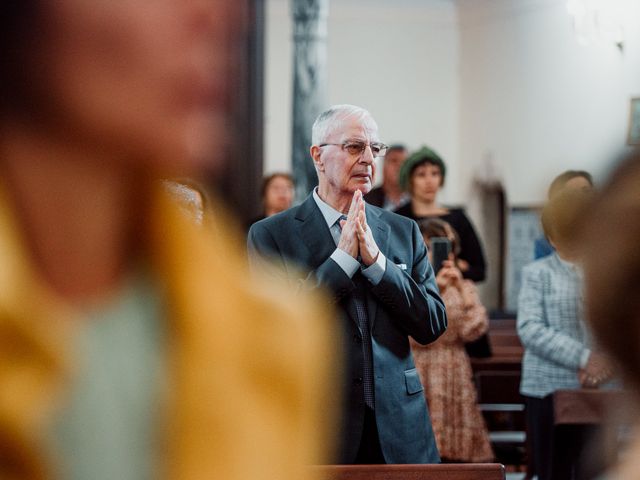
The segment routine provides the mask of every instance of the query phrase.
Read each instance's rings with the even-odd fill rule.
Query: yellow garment
[[[168,479],[277,480],[312,478],[306,465],[327,461],[328,443],[335,422],[331,405],[335,405],[336,342],[329,325],[330,312],[323,312],[317,300],[296,298],[272,282],[258,285],[249,277],[244,256],[236,246],[238,241],[224,232],[219,218],[214,229],[204,230],[184,218],[166,194],[159,191],[149,223],[149,256],[156,279],[168,294],[169,342],[168,360],[171,398],[167,399],[166,417],[157,419],[165,425],[163,468]],[[51,478],[56,469],[44,448],[44,436],[56,404],[64,400],[64,388],[72,373],[73,352],[68,352],[73,328],[73,315],[38,279],[23,248],[6,199],[0,192],[0,403],[0,478],[40,479]]]

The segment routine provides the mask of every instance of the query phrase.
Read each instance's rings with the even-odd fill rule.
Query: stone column
[[[327,92],[326,46],[327,20],[329,0],[291,0],[294,25],[294,60],[293,64],[294,78],[292,127],[292,165],[296,186],[296,198],[300,200],[306,197],[311,190],[317,183],[317,176],[309,152],[311,141],[311,131],[314,120],[320,112],[327,108],[328,97]]]

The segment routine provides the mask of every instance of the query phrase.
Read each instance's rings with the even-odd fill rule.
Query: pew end
[[[502,464],[494,463],[487,463],[483,464],[437,464],[415,465],[326,465],[311,467],[325,480],[505,480],[505,469]]]

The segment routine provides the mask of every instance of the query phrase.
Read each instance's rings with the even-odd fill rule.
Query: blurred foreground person
[[[377,124],[369,112],[359,106],[336,105],[320,114],[313,125],[310,153],[320,183],[301,205],[254,224],[249,231],[248,242],[252,262],[260,269],[267,259],[275,260],[295,290],[327,290],[338,309],[335,325],[344,332],[342,345],[346,363],[341,435],[340,462],[349,464],[412,463],[437,463],[439,459],[421,383],[411,355],[409,336],[423,345],[435,340],[446,330],[446,311],[437,289],[425,246],[415,222],[366,203],[362,197],[371,189],[375,155],[382,155],[386,146],[379,140]]]
[[[470,280],[464,279],[455,262],[455,256],[460,247],[456,233],[449,224],[439,219],[422,219],[417,223],[429,250],[430,258],[433,265],[433,252],[431,241],[435,237],[448,239],[452,247],[449,259],[444,261],[436,276],[436,281],[447,311],[448,324],[447,331],[433,344],[421,345],[412,340],[411,345],[415,362],[423,384],[439,451],[443,462],[489,462],[494,458],[486,425],[477,404],[476,393],[470,361],[463,343],[475,340],[488,330],[489,322],[486,310],[480,301],[476,285]]]
[[[583,316],[583,287],[579,238],[576,230],[580,215],[588,201],[588,195],[582,192],[566,191],[553,198],[544,208],[542,215],[543,230],[556,252],[524,267],[518,305],[517,328],[524,350],[520,393],[525,397],[527,426],[527,431],[530,436],[535,469],[540,480],[556,479],[569,480],[575,478],[576,468],[588,438],[589,429],[576,433],[577,426],[567,438],[561,437],[553,426],[553,393],[561,389],[596,388],[610,378],[611,373],[607,361],[601,353],[593,350]]]
[[[182,213],[198,225],[203,225],[209,206],[208,194],[202,186],[190,179],[178,179],[174,180],[163,180],[162,184],[165,189],[176,201]]]
[[[307,473],[304,464],[321,462],[322,440],[331,424],[331,408],[327,425],[327,370],[335,356],[328,346],[328,333],[309,303],[289,305],[276,285],[269,285],[269,292],[247,280],[243,257],[223,230],[206,231],[184,216],[159,179],[197,175],[225,139],[223,103],[227,97],[226,73],[238,41],[239,18],[228,2],[213,0],[105,1],[69,0],[49,1],[2,2],[0,9],[0,446],[0,477],[4,479],[248,479],[300,479]]]
[[[626,384],[631,390],[632,399],[636,408],[640,403],[640,292],[640,195],[640,150],[636,151],[618,167],[602,190],[592,202],[587,219],[584,240],[584,260],[587,312],[588,319],[598,340],[617,363]],[[621,463],[603,478],[610,480],[635,480],[640,478],[640,438],[637,427],[628,448],[620,452]]]

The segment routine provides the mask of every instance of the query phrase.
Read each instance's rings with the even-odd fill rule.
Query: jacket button
[[[353,380],[353,384],[356,385],[360,385],[364,382],[363,381],[362,377],[358,377]]]

